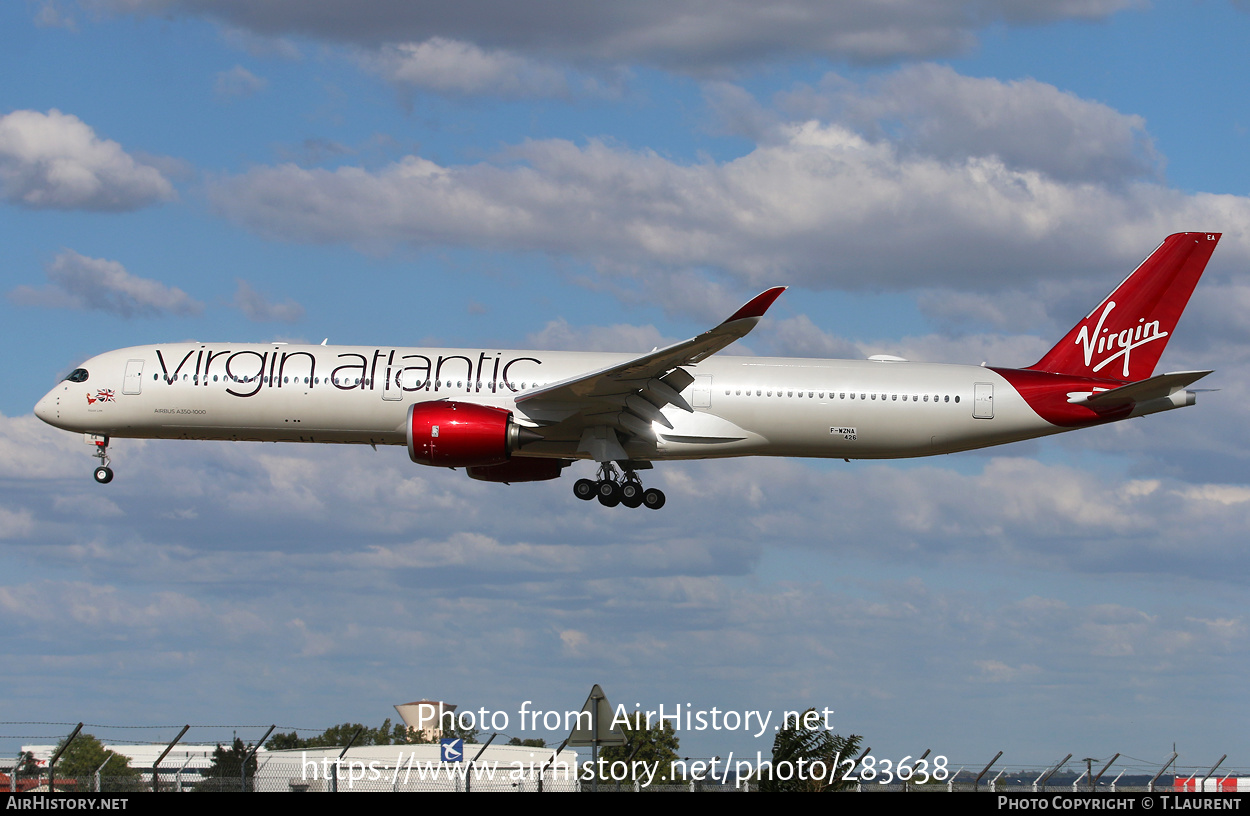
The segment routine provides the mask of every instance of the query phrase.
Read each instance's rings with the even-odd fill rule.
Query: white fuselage
[[[135,347],[102,354],[82,364],[88,378],[80,382],[62,381],[37,404],[36,414],[63,429],[113,437],[351,443],[404,445],[408,406],[427,400],[456,400],[512,410],[520,423],[546,430],[547,439],[526,447],[521,455],[586,459],[575,432],[561,436],[558,417],[516,403],[526,392],[630,359],[630,355],[575,352],[193,343]],[[694,413],[669,405],[662,412],[674,428],[654,424],[655,440],[636,438],[625,443],[628,454],[635,459],[671,459],[758,455],[853,458],[899,458],[967,450],[1068,430],[1043,420],[999,373],[985,367],[901,362],[715,356],[688,367],[695,380],[682,393]]]

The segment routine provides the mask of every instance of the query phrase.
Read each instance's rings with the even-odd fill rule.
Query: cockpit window
[[[82,368],[79,368],[70,373],[64,380],[76,383],[81,383],[87,381],[89,374],[87,370]]]

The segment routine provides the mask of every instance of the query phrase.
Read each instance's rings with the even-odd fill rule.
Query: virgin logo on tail
[[[1030,369],[1065,375],[1139,381],[1151,376],[1220,237],[1219,233],[1178,233],[1168,237],[1094,310],[1072,328],[1067,335]]]
[[[1082,326],[1074,343],[1083,347],[1085,365],[1090,368],[1095,354],[1103,354],[1117,348],[1120,350],[1100,360],[1096,365],[1092,365],[1091,371],[1097,373],[1114,360],[1123,357],[1122,377],[1130,380],[1130,354],[1133,349],[1157,340],[1162,340],[1169,336],[1169,332],[1160,330],[1160,321],[1156,320],[1146,322],[1145,318],[1139,318],[1137,326],[1127,328],[1115,333],[1104,327],[1107,317],[1116,306],[1115,301],[1108,301],[1091,335],[1088,324]]]

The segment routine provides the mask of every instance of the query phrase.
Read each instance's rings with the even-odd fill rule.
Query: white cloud
[[[34,528],[32,513],[27,509],[13,510],[0,506],[0,539],[20,539],[28,537]]]
[[[850,341],[830,334],[817,327],[806,314],[793,317],[771,320],[766,326],[762,326],[752,338],[762,340],[770,346],[770,352],[783,356],[816,357],[830,359],[855,359],[863,356],[860,348]]]
[[[504,97],[568,96],[571,90],[564,71],[500,50],[486,50],[469,43],[434,37],[421,43],[403,43],[388,45],[364,58],[364,63],[371,69],[396,84],[452,95],[484,95]]]
[[[291,39],[259,33],[240,28],[224,27],[220,32],[224,42],[230,46],[244,51],[257,58],[277,57],[295,62],[303,57],[299,48]]]
[[[996,365],[1022,366],[1036,361],[1051,345],[1044,340],[1032,335],[972,334],[952,336],[935,334],[920,336],[858,340],[854,341],[831,334],[818,327],[805,314],[790,318],[774,319],[756,329],[749,340],[762,353],[777,356],[813,357],[831,359],[865,359],[874,355],[891,355],[918,362],[949,363],[974,365],[986,361]]]
[[[292,299],[288,298],[279,303],[272,303],[262,294],[245,281],[238,279],[233,304],[252,322],[281,322],[292,323],[297,322],[304,317],[305,311],[302,305]]]
[[[527,346],[537,349],[630,352],[644,352],[671,344],[674,340],[665,337],[653,326],[636,326],[625,324],[609,326],[572,326],[562,318],[548,322],[539,332],[528,335],[525,341]]]
[[[13,204],[32,209],[76,209],[106,211],[133,210],[176,198],[173,186],[156,168],[138,162],[114,141],[99,139],[91,128],[74,116],[52,109],[47,114],[29,110],[18,110],[0,118],[0,187],[6,200]]]
[[[344,242],[371,248],[405,242],[419,247],[470,246],[510,251],[539,250],[613,264],[662,265],[671,269],[713,267],[752,287],[794,282],[817,288],[875,289],[930,288],[938,281],[952,287],[1015,288],[1036,276],[1065,281],[1081,275],[1124,273],[1168,233],[1191,228],[1225,232],[1221,257],[1250,258],[1250,199],[1229,195],[1185,194],[1148,181],[1115,186],[1058,180],[1040,171],[1013,169],[994,156],[949,160],[916,154],[884,141],[871,141],[842,126],[812,121],[787,125],[781,138],[731,162],[683,165],[649,152],[633,152],[596,141],[580,146],[561,140],[530,141],[509,151],[504,162],[445,167],[414,155],[376,171],[346,166],[333,171],[285,165],[260,168],[212,184],[211,202],[226,217],[270,237],[309,242]]]
[[[815,88],[805,87],[782,96],[779,107],[792,117],[847,122],[879,141],[886,137],[915,152],[947,161],[962,161],[975,157],[996,157],[1012,169],[1035,170],[1064,181],[1118,183],[1157,175],[1159,162],[1141,116],[1129,115],[1030,78],[1012,81],[962,76],[947,66],[927,64],[906,67],[894,73],[870,79],[862,88],[830,74]]]
[[[43,28],[64,28],[72,31],[77,30],[76,20],[60,8],[60,4],[54,0],[44,0],[39,5],[34,20],[35,26]]]
[[[214,94],[221,99],[230,99],[251,96],[265,89],[269,81],[255,75],[240,65],[236,65],[232,68],[218,73],[214,81]]]
[[[33,416],[7,417],[0,415],[0,479],[38,481],[69,478],[82,473],[80,456],[88,450],[79,435],[65,433],[44,423]]]
[[[39,289],[20,285],[9,293],[9,298],[20,304],[57,308],[85,309],[103,311],[125,318],[172,315],[195,315],[202,312],[203,305],[177,288],[130,274],[119,262],[87,257],[68,249],[63,251],[45,268],[52,285]]]
[[[324,2],[287,3],[280,0],[254,0],[245,4],[225,0],[94,0],[93,5],[123,13],[208,16],[265,36],[307,36],[368,46],[391,43],[422,43],[436,38],[476,44],[481,49],[500,49],[517,54],[584,63],[637,63],[704,73],[749,63],[817,56],[840,60],[875,62],[961,53],[974,45],[977,30],[996,23],[1031,25],[1066,19],[1101,20],[1129,5],[1129,0],[1053,0],[1023,3],[1018,0],[903,0],[885,6],[872,0],[831,3],[814,0],[781,0],[763,5],[747,0],[728,0],[710,6],[697,0],[640,0],[629,5],[627,13],[613,5],[564,0],[523,6],[496,0],[451,5],[423,0],[369,0],[348,5]]]
[[[1038,676],[1041,672],[1040,668],[1033,664],[1026,664],[1015,667],[1011,667],[997,660],[979,660],[974,663],[980,673],[979,679],[990,682],[1013,682]]]
[[[188,676],[210,679],[203,710],[225,704],[240,666],[264,654],[264,672],[245,675],[250,688],[298,692],[300,710],[333,702],[316,684],[372,662],[370,706],[412,698],[412,664],[385,656],[420,654],[422,666],[452,667],[418,674],[423,688],[467,705],[509,707],[551,693],[580,705],[587,668],[613,670],[612,694],[625,703],[682,700],[778,710],[813,701],[830,704],[846,727],[869,725],[876,745],[901,744],[925,729],[961,734],[953,725],[989,686],[1012,699],[1057,703],[1073,681],[1101,687],[1128,673],[1148,700],[1176,700],[1176,679],[1197,661],[1216,676],[1244,677],[1241,612],[1250,577],[1240,564],[1249,507],[1243,485],[1139,479],[1017,457],[937,458],[918,465],[817,465],[777,459],[659,464],[643,478],[668,491],[669,505],[658,514],[574,501],[564,481],[510,486],[475,483],[457,472],[414,466],[399,449],[116,439],[112,451],[117,478],[105,489],[90,480],[90,450],[80,439],[21,417],[0,421],[0,462],[13,454],[4,509],[21,515],[22,539],[4,543],[10,569],[0,589],[0,613],[16,625],[8,642],[30,681],[66,672],[30,658],[73,650],[70,665],[124,665],[131,690],[151,691]],[[1031,733],[1047,745],[1070,738],[1089,711],[1056,706],[1067,714]],[[510,666],[509,692],[461,668],[491,659]],[[932,694],[948,704],[921,707],[902,720],[885,716],[901,699],[925,699]],[[74,579],[59,584],[19,577],[51,560]],[[1097,711],[1124,712],[1130,704],[1110,694],[1089,703]],[[856,679],[866,667],[891,679],[868,691]],[[717,676],[716,701],[690,691],[708,676]],[[57,481],[17,479],[32,462]],[[1181,695],[1192,706],[1211,693],[1207,684]],[[1167,587],[1136,602],[1119,600],[1145,587]],[[1164,733],[1169,706],[1146,721]]]
[[[1204,485],[1193,485],[1180,493],[1186,498],[1214,502],[1225,505],[1241,504],[1250,501],[1250,487],[1243,485],[1229,485],[1208,484]]]
[[[1004,329],[1011,328],[1018,330],[1038,327],[1049,323],[1047,304],[1062,294],[1055,291],[1011,291],[994,293],[964,292],[937,289],[921,292],[917,298],[917,305],[922,313],[943,323],[956,325],[968,322]],[[1086,299],[1091,304],[1097,302],[1097,296],[1090,292]],[[1112,282],[1108,281],[1102,287],[1109,288]]]

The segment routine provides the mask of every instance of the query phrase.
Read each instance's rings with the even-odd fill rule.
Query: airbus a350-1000
[[[754,328],[784,288],[773,288],[758,295],[718,326],[692,339],[644,354],[268,344],[186,343],[135,347],[101,354],[81,364],[39,402],[35,414],[58,428],[84,433],[96,447],[98,483],[112,481],[107,448],[111,438],[206,439],[406,445],[413,463],[463,469],[474,479],[510,483],[553,479],[579,458],[599,463],[598,479],[578,479],[574,494],[607,505],[662,507],[664,493],[644,488],[638,473],[656,461],[760,455],[860,459],[916,457],[988,447],[1195,404],[1189,386],[1210,371],[1152,373],[1220,237],[1217,233],[1182,233],[1168,237],[1132,274],[1037,363],[1024,369],[916,363],[885,355],[862,360],[737,357],[716,354]]]

